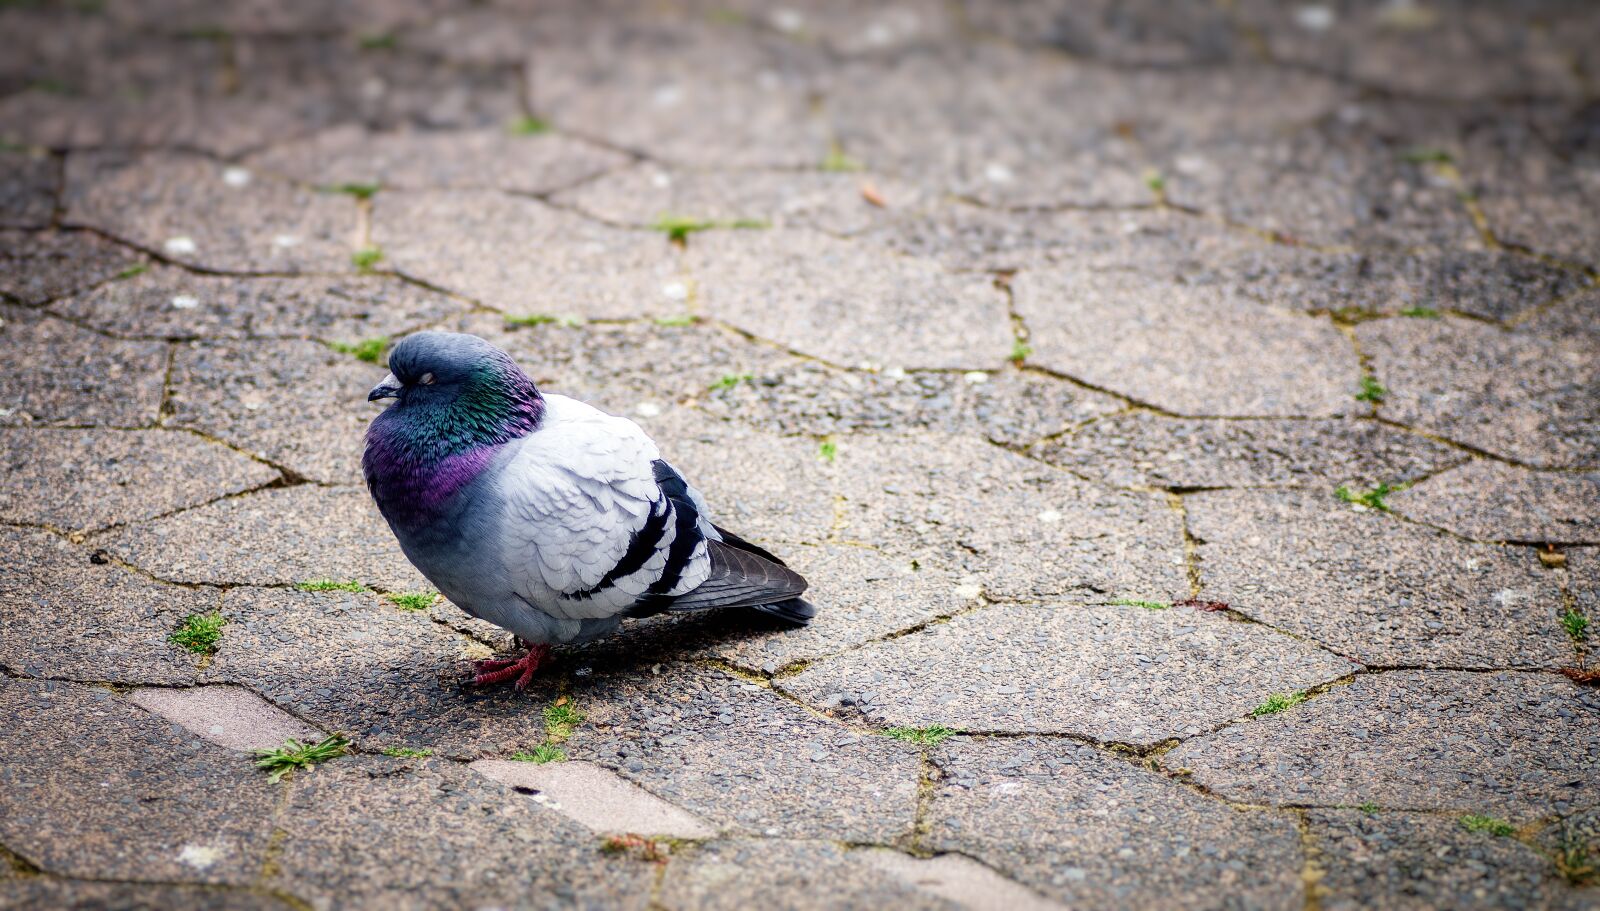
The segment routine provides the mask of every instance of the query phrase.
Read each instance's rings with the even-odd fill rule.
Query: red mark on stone
[[[1219,601],[1211,601],[1192,598],[1175,602],[1174,607],[1190,607],[1203,612],[1218,612],[1230,609],[1228,603]]]

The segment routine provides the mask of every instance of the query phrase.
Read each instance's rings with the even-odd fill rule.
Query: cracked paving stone
[[[279,477],[278,472],[219,445],[186,434],[161,431],[17,428],[0,430],[0,467],[7,479],[6,489],[0,489],[0,520],[49,526],[72,531],[87,531],[146,519],[267,484]]]
[[[101,879],[137,879],[243,884],[252,882],[267,849],[271,817],[280,790],[248,762],[98,688],[47,681],[4,680],[0,682],[0,707],[8,720],[0,735],[0,840],[39,867],[55,874]]]
[[[1600,784],[1600,695],[1554,674],[1502,672],[1492,674],[1451,671],[1401,671],[1366,675],[1289,710],[1187,741],[1161,758],[1166,768],[1191,768],[1195,782],[1230,799],[1269,803],[1356,806],[1370,801],[1384,807],[1496,815],[1520,824],[1554,813],[1565,814],[1590,803]]]
[[[157,577],[183,583],[215,585],[273,585],[318,579],[355,580],[390,591],[417,591],[425,588],[422,578],[404,558],[365,487],[331,488],[305,484],[225,499],[164,518],[108,533],[95,541],[115,555]]]
[[[643,162],[554,196],[553,201],[611,223],[647,228],[670,216],[711,223],[717,227],[730,227],[742,223],[762,223],[772,228],[809,228],[835,235],[852,235],[889,222],[927,201],[927,191],[893,178],[875,174],[778,171],[705,171],[670,168]],[[697,231],[688,238],[692,245],[705,236]]]
[[[1562,881],[1546,858],[1515,838],[1467,830],[1458,819],[1384,812],[1369,815],[1358,810],[1311,810],[1307,815],[1310,834],[1319,847],[1321,907],[1330,911],[1354,911],[1367,908],[1424,909],[1447,907],[1465,909],[1510,909],[1558,907],[1575,892]]]
[[[1347,675],[1355,669],[1349,662],[1263,628],[1185,609],[1150,610],[1134,606],[996,605],[917,632],[814,663],[781,685],[815,706],[830,708],[847,698],[873,725],[920,727],[939,725],[972,731],[1018,731],[1071,734],[1146,748],[1171,737],[1197,734],[1248,712],[1272,693],[1300,691]]]
[[[241,752],[280,747],[286,740],[295,739],[304,743],[314,743],[322,739],[323,734],[249,690],[227,686],[197,686],[181,688],[151,687],[137,689],[127,694],[129,701],[186,729],[205,740]]]
[[[267,173],[281,174],[307,184],[328,187],[363,185],[402,190],[455,189],[495,189],[528,194],[552,193],[627,163],[625,155],[560,135],[516,136],[506,129],[374,133],[347,124],[295,143],[276,146],[247,160],[250,167]]]
[[[0,305],[0,346],[9,350],[8,369],[0,374],[0,424],[147,425],[156,420],[168,357],[165,343],[110,340],[61,320]]]
[[[1355,353],[1336,327],[1328,322],[1263,306],[1221,289],[1189,285],[1128,272],[1061,270],[1021,272],[1013,282],[1016,310],[1029,327],[1030,363],[1186,416],[1332,416],[1354,412],[1360,404],[1353,397],[1360,372]]]
[[[1468,543],[1446,533],[1420,527],[1340,502],[1331,491],[1239,491],[1198,493],[1186,497],[1189,531],[1198,540],[1203,598],[1224,601],[1243,614],[1369,665],[1467,668],[1554,667],[1570,662],[1570,649],[1556,621],[1561,602],[1560,582],[1541,566],[1531,549]]]
[[[64,204],[67,222],[90,226],[184,264],[210,270],[264,272],[322,271],[351,272],[351,255],[358,246],[358,212],[354,200],[337,193],[321,193],[191,154],[154,152],[138,155],[106,152],[84,152],[68,156]]]
[[[0,875],[0,905],[12,911],[98,911],[102,909],[124,911],[293,911],[294,905],[270,895],[241,891],[227,891],[200,885],[155,884],[101,882],[35,877],[7,880]]]
[[[821,718],[765,688],[710,669],[675,664],[661,667],[660,674],[625,668],[609,673],[600,668],[575,678],[570,696],[588,717],[566,745],[569,756],[612,768],[651,792],[733,833],[882,843],[910,830],[915,816],[920,759],[916,748],[887,738],[864,736]]]
[[[423,616],[406,612],[373,594],[238,588],[226,593],[222,610],[229,621],[219,653],[203,675],[206,682],[242,684],[323,729],[341,731],[369,751],[394,746],[431,749],[451,758],[474,758],[485,753],[510,753],[542,742],[545,730],[539,712],[542,695],[554,699],[555,675],[540,675],[529,692],[517,693],[509,687],[472,689],[448,680],[465,659],[490,657],[490,650]]]
[[[1171,5],[1155,0],[1128,2],[1124,0],[1028,0],[1006,3],[964,1],[961,6],[968,25],[982,32],[993,33],[1023,45],[1057,49],[1079,58],[1133,66],[1171,66],[1217,63],[1242,56],[1243,36],[1237,31],[1224,7],[1202,4]]]
[[[883,547],[887,551],[973,574],[990,597],[1034,599],[1071,591],[1112,592],[1131,597],[1165,599],[1189,590],[1182,548],[1182,521],[1161,496],[1104,489],[1065,472],[973,439],[932,434],[852,436],[839,440],[835,462],[843,501],[838,533],[845,538]]]
[[[690,290],[678,266],[678,254],[662,233],[620,229],[550,207],[536,200],[486,191],[380,193],[374,200],[373,242],[385,253],[389,265],[402,274],[442,287],[513,315],[541,314],[582,319],[619,319],[682,312]]]
[[[749,32],[707,25],[648,23],[619,16],[615,21],[589,23],[536,44],[527,60],[529,105],[563,130],[662,159],[702,166],[741,167],[816,167],[830,152],[825,125],[810,110],[821,56],[814,49]]]
[[[1467,461],[1467,455],[1417,434],[1411,434],[1369,421],[1339,420],[1233,420],[1166,418],[1146,411],[1106,416],[1068,434],[1046,440],[1031,448],[1038,458],[1112,485],[1193,488],[1279,486],[1329,489],[1345,483],[1367,490],[1379,483],[1409,482]]]
[[[86,232],[70,231],[30,231],[0,230],[0,292],[26,305],[35,305],[116,277],[123,272],[143,266],[145,262],[143,255]]]
[[[1600,349],[1585,339],[1506,330],[1460,319],[1447,318],[1439,320],[1381,320],[1357,325],[1355,334],[1374,375],[1387,390],[1380,411],[1385,417],[1494,454],[1546,468],[1590,466],[1600,463],[1600,397],[1592,393],[1600,382]]]
[[[360,462],[366,428],[381,406],[366,403],[366,392],[384,376],[384,366],[367,363],[313,341],[250,341],[223,343],[192,343],[178,346],[174,359],[168,404],[170,426],[190,428],[215,436],[308,479],[326,483],[361,484]]]
[[[1287,816],[1267,812],[1235,810],[1139,766],[1077,742],[1033,738],[974,740],[958,738],[933,749],[932,758],[940,773],[932,800],[927,847],[937,851],[957,851],[982,860],[1001,872],[1075,908],[1180,907],[1298,908],[1302,906],[1301,852],[1294,822]]]
[[[27,151],[0,151],[0,226],[30,228],[39,228],[48,225],[53,217],[58,179],[58,163],[42,150]]]
[[[60,300],[49,309],[115,335],[179,339],[308,336],[344,343],[399,334],[411,328],[433,323],[462,311],[467,306],[444,295],[391,278],[364,276],[285,278],[238,278],[200,275],[176,268],[159,266],[141,275]]]
[[[585,829],[505,786],[447,762],[354,757],[335,760],[297,775],[282,817],[286,835],[265,883],[300,896],[319,911],[335,908],[396,909],[510,907],[552,909],[645,909],[656,873],[654,865],[620,863],[601,854],[598,843]]]
[[[823,905],[840,908],[890,908],[923,911],[955,911],[966,906],[939,898],[877,868],[859,852],[828,841],[775,841],[768,839],[736,839],[709,843],[688,856],[671,860],[663,880],[658,903],[670,911],[743,911],[754,907],[776,911],[804,911]]]
[[[1061,906],[1036,892],[961,854],[947,853],[924,859],[889,848],[878,848],[865,851],[868,863],[923,890],[955,902],[962,907],[973,909],[1009,909],[1013,911],[1060,911]]]
[[[596,833],[639,834],[680,839],[707,839],[715,836],[715,831],[693,815],[647,792],[610,771],[592,763],[577,761],[539,763],[511,760],[480,760],[468,766],[476,772],[538,799],[541,804],[560,813]]]
[[[1520,245],[1543,254],[1565,258],[1592,268],[1600,266],[1600,230],[1592,217],[1600,198],[1600,108],[1593,104],[1565,109],[1556,117],[1533,123],[1512,117],[1497,118],[1492,128],[1472,137],[1463,166],[1471,191],[1475,194],[1494,235],[1502,242]]]
[[[111,682],[184,686],[195,681],[195,657],[166,639],[184,617],[216,610],[217,593],[161,584],[95,557],[96,552],[74,546],[44,532],[0,528],[0,551],[8,556],[0,565],[0,624],[7,632],[0,640],[0,662],[12,671],[35,676],[62,677]]]
[[[1600,544],[1600,473],[1542,473],[1487,460],[1475,460],[1393,495],[1390,505],[1399,514],[1477,540]]]
[[[688,270],[695,278],[703,312],[755,335],[840,365],[870,364],[906,368],[978,369],[999,367],[1011,354],[1013,338],[1005,297],[988,276],[950,273],[933,262],[898,256],[878,247],[842,241],[809,230],[716,232],[693,237],[686,259]]]

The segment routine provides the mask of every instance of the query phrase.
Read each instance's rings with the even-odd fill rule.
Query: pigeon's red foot
[[[542,661],[549,654],[550,648],[547,644],[532,644],[521,659],[487,659],[473,662],[474,678],[469,682],[475,686],[492,685],[515,679],[514,688],[519,691],[523,690],[529,685]]]

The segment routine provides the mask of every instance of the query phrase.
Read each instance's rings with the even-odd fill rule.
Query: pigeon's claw
[[[475,674],[470,685],[481,686],[498,684],[515,679],[514,687],[518,692],[527,688],[544,658],[549,654],[550,649],[546,644],[531,645],[521,659],[489,659],[474,662],[473,667]]]

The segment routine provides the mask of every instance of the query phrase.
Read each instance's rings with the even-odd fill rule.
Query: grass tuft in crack
[[[821,166],[822,171],[838,173],[857,172],[864,170],[864,164],[859,160],[848,155],[840,148],[835,146],[822,161]]]
[[[222,629],[228,621],[219,612],[213,611],[208,613],[187,615],[168,637],[168,641],[200,656],[214,654],[222,635]]]
[[[1403,489],[1408,485],[1391,486],[1386,483],[1380,483],[1370,490],[1364,491],[1354,491],[1346,485],[1342,485],[1335,490],[1335,496],[1343,502],[1349,503],[1384,512],[1389,512],[1390,508],[1386,502],[1386,497],[1390,494]]]
[[[1360,388],[1354,396],[1357,400],[1380,405],[1384,400],[1388,391],[1374,376],[1368,374],[1362,376],[1360,382]]]
[[[1132,606],[1142,608],[1148,610],[1167,610],[1171,605],[1165,602],[1134,599],[1119,598],[1108,602],[1113,606]]]
[[[419,749],[403,747],[387,747],[381,751],[383,755],[399,758],[424,758],[431,757],[434,752],[430,749]]]
[[[544,325],[553,324],[568,328],[578,328],[584,325],[583,319],[570,316],[560,316],[540,313],[523,315],[508,315],[504,317],[504,321],[508,327],[534,327]]]
[[[689,234],[719,228],[728,228],[745,230],[770,228],[770,223],[764,220],[754,219],[739,219],[722,222],[668,214],[663,214],[651,225],[652,229],[666,233],[672,242],[684,242]]]
[[[257,759],[256,766],[269,772],[269,780],[276,783],[298,769],[309,768],[313,765],[333,759],[348,752],[349,742],[339,735],[333,735],[315,744],[303,744],[294,739],[286,740],[282,747],[254,750]]]
[[[955,735],[956,731],[945,726],[935,725],[921,728],[900,726],[886,729],[883,733],[888,737],[910,743],[928,746],[936,745]]]
[[[150,268],[148,264],[140,263],[129,267],[123,270],[116,275],[116,279],[123,280],[132,278],[147,273]]]
[[[1488,815],[1470,814],[1460,817],[1459,823],[1470,832],[1483,832],[1502,837],[1512,836],[1515,832],[1515,827],[1503,820]]]
[[[383,252],[378,247],[368,246],[354,252],[351,257],[351,262],[360,270],[364,272],[371,271],[374,266],[383,259]]]
[[[353,580],[345,581],[330,579],[312,579],[296,583],[294,587],[299,591],[310,592],[344,591],[349,592],[362,592],[367,590],[363,584]]]
[[[532,116],[524,116],[512,120],[507,126],[507,131],[511,134],[517,136],[533,136],[540,135],[550,132],[551,127],[548,122],[540,118]]]
[[[1029,356],[1033,353],[1033,349],[1024,342],[1020,340],[1015,340],[1008,359],[1016,365],[1021,366]]]
[[[819,458],[823,461],[831,463],[836,460],[838,453],[838,448],[836,443],[831,440],[825,440],[819,444]]]
[[[567,757],[563,750],[551,744],[541,744],[528,751],[521,751],[511,755],[510,759],[514,761],[527,762],[542,764],[565,761]]]
[[[338,342],[332,342],[328,345],[338,352],[351,355],[360,360],[371,363],[378,363],[389,344],[389,339],[385,337],[375,337],[352,343]]]
[[[690,314],[680,314],[668,316],[658,317],[654,320],[656,325],[664,327],[686,327],[694,325],[698,320],[697,316]]]
[[[1273,693],[1266,700],[1251,711],[1251,716],[1260,717],[1280,713],[1305,702],[1308,697],[1304,692],[1295,692],[1291,693]]]
[[[326,185],[319,188],[322,192],[348,195],[360,200],[370,200],[381,188],[381,184],[377,182],[346,182],[346,183]]]
[[[1562,614],[1560,620],[1561,625],[1571,640],[1577,645],[1586,642],[1589,637],[1589,620],[1586,615],[1575,608],[1567,608]]]
[[[1400,315],[1406,317],[1428,319],[1440,319],[1441,315],[1439,311],[1430,307],[1418,306],[1413,306],[1401,310]]]
[[[553,744],[562,742],[571,736],[576,726],[584,720],[584,715],[576,707],[567,696],[562,696],[544,710],[543,715],[548,741]]]
[[[710,391],[719,391],[731,389],[742,383],[753,381],[754,375],[747,373],[729,374],[723,376],[709,387]]]
[[[437,602],[439,595],[433,592],[407,592],[405,593],[394,593],[387,595],[387,599],[403,610],[412,611],[421,611],[427,609]]]

